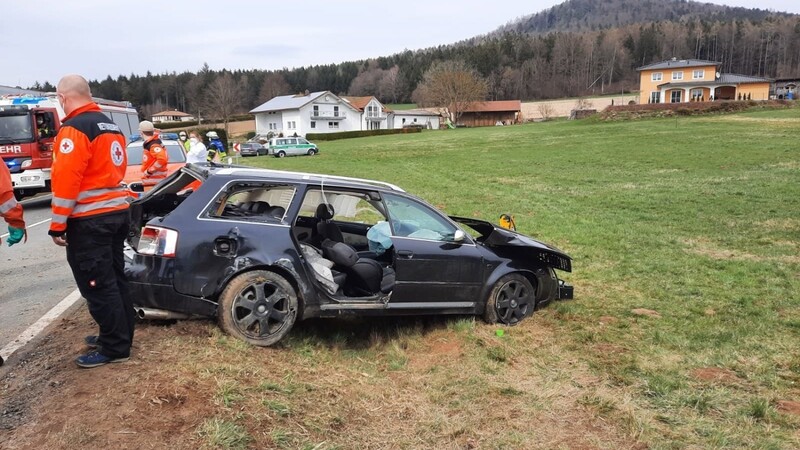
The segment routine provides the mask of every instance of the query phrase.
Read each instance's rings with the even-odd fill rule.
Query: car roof
[[[405,192],[402,188],[390,183],[374,180],[333,175],[286,171],[239,166],[225,166],[207,165],[209,176],[220,176],[232,178],[239,178],[243,177],[256,178],[273,181],[282,181],[294,183],[319,184],[339,187],[388,191]]]

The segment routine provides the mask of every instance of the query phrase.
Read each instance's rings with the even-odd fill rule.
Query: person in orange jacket
[[[142,181],[144,186],[151,186],[156,184],[167,176],[168,155],[163,143],[155,132],[154,125],[149,121],[142,121],[139,126],[139,130],[144,140],[143,147],[142,170]]]
[[[81,295],[87,300],[88,309],[99,328],[99,335],[87,336],[83,341],[92,350],[76,359],[76,364],[83,368],[95,367],[109,363],[126,361],[130,355],[136,317],[125,274],[123,246],[129,230],[128,192],[121,184],[127,167],[126,140],[118,125],[105,115],[93,100],[88,82],[81,75],[66,75],[58,83],[56,93],[58,100],[67,116],[56,137],[51,175],[52,201],[52,219],[48,233],[56,245],[66,247],[66,256]]]
[[[7,240],[8,246],[14,245],[27,238],[22,205],[17,202],[14,195],[10,173],[5,163],[0,160],[0,216],[7,222],[9,235]]]

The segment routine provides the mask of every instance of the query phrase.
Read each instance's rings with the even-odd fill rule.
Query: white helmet
[[[205,135],[209,138],[213,139],[217,139],[218,138],[218,134],[214,131],[210,131]]]

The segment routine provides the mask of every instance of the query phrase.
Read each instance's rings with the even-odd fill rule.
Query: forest
[[[144,116],[168,109],[177,109],[204,117],[215,116],[219,105],[213,98],[224,98],[232,113],[244,113],[275,96],[307,91],[330,91],[340,95],[374,95],[385,104],[419,101],[418,87],[426,71],[436,62],[459,61],[474,69],[486,82],[487,100],[519,99],[524,101],[622,92],[638,89],[637,67],[674,57],[681,59],[692,58],[721,62],[721,72],[770,77],[800,77],[800,15],[753,9],[737,8],[680,0],[663,1],[643,0],[570,0],[539,13],[520,18],[484,35],[460,42],[363,60],[278,70],[210,70],[207,63],[196,72],[131,75],[90,81],[94,96],[131,101]],[[52,89],[51,83],[37,84],[32,89]]]

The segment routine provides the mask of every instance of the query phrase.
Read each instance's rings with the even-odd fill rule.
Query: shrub
[[[305,136],[309,141],[324,141],[371,136],[396,134],[417,133],[422,131],[422,129],[414,127],[415,128],[390,129],[355,131],[351,131],[332,133],[310,133]]]

